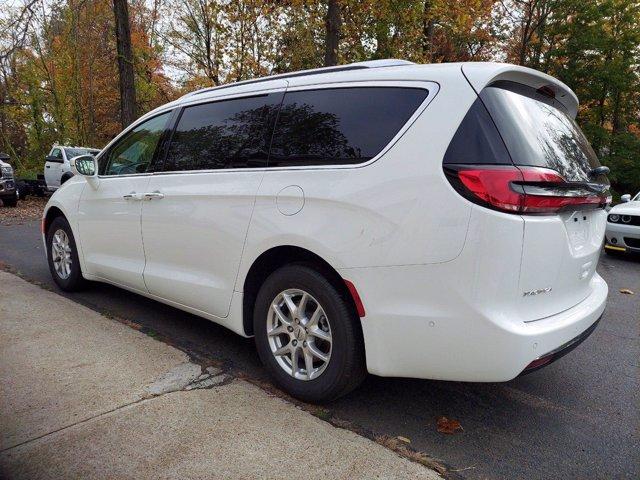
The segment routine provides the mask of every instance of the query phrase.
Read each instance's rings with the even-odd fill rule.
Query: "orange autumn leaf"
[[[456,420],[447,418],[448,417],[440,416],[437,421],[437,428],[438,432],[448,434],[453,434],[464,431],[460,423]]]

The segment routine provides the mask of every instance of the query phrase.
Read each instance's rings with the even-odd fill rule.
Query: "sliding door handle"
[[[144,199],[149,200],[156,199],[160,199],[164,198],[164,194],[158,191],[153,191],[155,192],[149,192],[144,194]]]

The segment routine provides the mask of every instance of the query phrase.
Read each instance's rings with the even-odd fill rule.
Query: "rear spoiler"
[[[570,115],[575,118],[578,108],[579,102],[577,97],[573,91],[564,83],[544,73],[528,68],[509,64],[480,62],[469,62],[462,65],[462,73],[469,82],[473,89],[478,93],[484,88],[490,84],[498,80],[506,80],[528,85],[536,89],[543,89],[552,91],[558,101],[564,105]]]

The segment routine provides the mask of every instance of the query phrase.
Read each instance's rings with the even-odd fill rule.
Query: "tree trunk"
[[[328,0],[328,9],[325,21],[326,28],[325,43],[325,66],[333,66],[338,64],[338,47],[341,25],[341,20],[340,9],[338,4],[338,0]]]
[[[125,128],[135,120],[136,116],[136,97],[134,77],[133,58],[127,0],[113,0],[117,48],[117,54],[119,78],[121,121],[122,127]]]
[[[424,59],[429,62],[433,62],[433,47],[434,25],[434,21],[431,10],[432,8],[432,0],[425,0],[424,6],[423,17],[422,47]]]

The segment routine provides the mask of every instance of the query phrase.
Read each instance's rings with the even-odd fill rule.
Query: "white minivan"
[[[478,382],[506,381],[544,366],[574,348],[592,332],[605,309],[608,286],[595,271],[603,244],[609,198],[606,172],[574,120],[579,103],[575,95],[564,83],[534,70],[505,64],[483,63],[419,65],[403,61],[384,60],[287,74],[197,91],[146,114],[120,134],[96,157],[78,157],[73,166],[78,173],[51,197],[44,213],[42,227],[48,261],[55,282],[64,290],[78,290],[86,280],[106,282],[212,320],[244,336],[254,336],[259,355],[279,386],[300,399],[317,402],[332,400],[356,387],[367,374]]]

